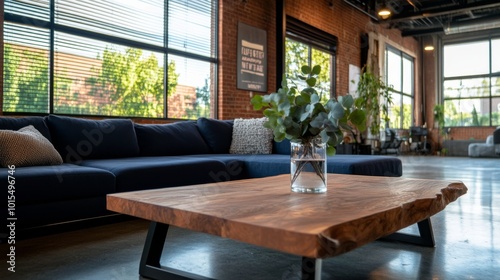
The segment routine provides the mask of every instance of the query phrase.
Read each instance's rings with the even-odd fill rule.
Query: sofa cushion
[[[49,129],[45,121],[45,117],[23,117],[19,118],[9,117],[0,117],[0,129],[11,130],[18,130],[29,125],[33,125],[40,133],[50,141],[51,141],[51,137]]]
[[[398,177],[402,175],[402,165],[401,160],[395,157],[387,156],[361,155],[336,155],[327,157],[327,173],[364,175]],[[239,160],[244,162],[246,171],[250,178],[264,177],[282,174],[290,173],[290,155],[285,155],[273,154],[271,155],[240,155]]]
[[[210,149],[199,132],[195,121],[183,121],[170,124],[156,125],[145,125],[135,124],[135,128],[136,132],[141,156],[159,156],[182,155],[197,154],[210,153]]]
[[[55,165],[62,164],[62,159],[50,141],[46,138],[36,129],[31,125],[29,125],[16,131],[8,130],[0,130],[0,166],[5,167],[12,165],[18,167],[25,166],[48,165]]]
[[[273,153],[278,154],[290,155],[291,153],[291,147],[290,140],[285,138],[285,139],[280,142],[273,141]]]
[[[47,203],[56,201],[80,199],[90,197],[105,196],[106,194],[115,192],[115,176],[110,172],[105,170],[64,163],[64,164],[52,166],[42,166],[16,167],[15,171],[16,203],[22,205],[40,203]],[[8,173],[7,168],[0,168],[0,181],[7,182]]]
[[[77,163],[85,159],[115,158],[137,156],[139,155],[139,148],[132,120],[124,119],[92,120],[51,115],[47,117],[47,123],[50,130],[53,142],[55,147],[61,155],[65,162]]]
[[[225,154],[229,153],[230,146],[231,146],[233,126],[233,120],[222,120],[212,119],[201,117],[197,121],[198,128],[201,134],[205,141],[211,149],[212,153],[219,154]]]
[[[338,154],[334,156],[328,156],[327,161],[327,173],[352,174],[361,175],[378,176],[397,177],[402,176],[402,161],[396,157],[389,156],[369,155],[340,155]]]
[[[94,160],[86,160],[81,162],[82,165],[107,170],[113,173],[116,177],[116,186],[117,192],[131,191],[157,188],[161,188],[215,182],[221,181],[218,175],[226,170],[225,164],[219,161],[208,158],[194,158],[187,156],[158,156],[154,157],[140,157],[120,159]]]
[[[268,154],[272,153],[272,142],[273,134],[272,130],[264,127],[263,125],[267,118],[261,118],[255,119],[235,119],[233,126],[232,140],[230,148],[230,153],[235,154]]]

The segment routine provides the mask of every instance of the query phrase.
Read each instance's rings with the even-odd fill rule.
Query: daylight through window
[[[445,126],[449,127],[466,126],[496,126],[500,125],[500,38],[449,44],[444,45],[443,52],[444,56],[443,61],[443,95],[445,119]]]
[[[5,0],[4,45],[4,80],[3,111],[15,113],[51,113],[77,115],[194,119],[203,116],[214,116],[216,69],[217,1],[147,0],[130,0],[126,1],[112,0],[97,1],[85,0],[22,0]]]

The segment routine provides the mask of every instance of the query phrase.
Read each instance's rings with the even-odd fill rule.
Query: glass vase
[[[327,191],[326,168],[326,144],[321,141],[321,139],[316,139],[309,142],[301,143],[295,142],[291,142],[291,188],[292,192],[307,193],[324,193]]]

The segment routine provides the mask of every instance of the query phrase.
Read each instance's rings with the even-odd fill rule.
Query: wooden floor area
[[[500,271],[500,159],[485,159],[461,157],[412,156],[398,156],[403,162],[403,176],[410,178],[443,179],[460,180],[468,187],[468,193],[449,205],[443,211],[432,217],[436,247],[431,248],[389,241],[377,241],[350,252],[324,261],[322,279],[497,279]],[[15,273],[8,271],[7,256],[10,244],[0,244],[0,279],[141,279],[138,274],[139,260],[149,223],[140,219],[17,241],[16,246],[16,262]],[[161,264],[219,279],[299,279],[300,257],[199,233],[174,228],[169,234]],[[409,227],[404,232],[416,232],[416,227]]]

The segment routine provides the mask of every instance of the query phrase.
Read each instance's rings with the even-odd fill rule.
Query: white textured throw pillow
[[[272,144],[273,134],[272,130],[264,127],[263,125],[267,118],[259,118],[257,119],[235,119],[233,125],[232,140],[229,153],[234,154],[268,154],[272,153]]]
[[[38,130],[31,125],[30,125],[17,130],[19,131],[5,130],[0,130],[0,164],[2,167],[6,167],[10,165],[15,165],[16,167],[42,165],[55,165],[62,164],[62,159],[60,155],[49,140],[42,135]]]

